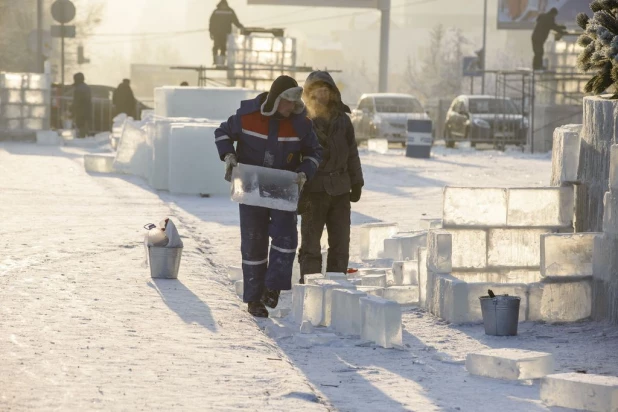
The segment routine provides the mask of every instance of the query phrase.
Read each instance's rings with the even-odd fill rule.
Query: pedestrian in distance
[[[555,21],[559,11],[555,8],[551,8],[549,12],[540,14],[537,19],[535,27],[532,36],[532,43],[534,55],[533,62],[533,70],[546,70],[543,66],[544,48],[544,44],[549,36],[549,35],[552,30],[557,32],[557,36],[562,36],[566,31],[566,26],[557,24]]]
[[[307,117],[302,97],[303,90],[292,77],[281,76],[273,82],[269,92],[260,94],[254,99],[241,102],[239,110],[215,131],[215,141],[221,160],[225,161],[226,180],[230,181],[232,171],[239,163],[288,171],[297,172],[297,182],[301,191],[305,182],[313,177],[322,157],[322,149],[319,144],[311,122]],[[247,303],[249,313],[257,317],[268,317],[266,306],[276,308],[281,290],[291,290],[292,270],[298,244],[297,213],[240,204],[241,251],[244,286],[243,301]]]
[[[210,37],[214,42],[213,49],[213,65],[218,65],[218,56],[226,56],[227,46],[227,37],[232,31],[232,24],[241,29],[245,28],[240,22],[234,10],[228,5],[227,0],[222,0],[218,3],[217,7],[210,17],[209,27]]]
[[[321,238],[325,225],[328,233],[328,256],[326,264],[326,272],[347,273],[349,258],[351,214],[351,203],[360,201],[364,180],[354,130],[348,114],[351,110],[342,101],[340,92],[330,74],[325,71],[315,71],[308,76],[304,86],[304,98],[320,144],[324,150],[323,159],[314,178],[306,184],[300,199],[298,211],[301,216],[301,245],[299,257],[302,284],[306,274],[321,273],[322,269]]]
[[[129,79],[123,79],[122,83],[114,90],[113,95],[114,115],[119,115],[117,114],[123,113],[132,118],[136,120],[137,102],[131,87]]]
[[[73,101],[71,110],[79,138],[85,138],[90,133],[90,129],[92,122],[92,96],[90,87],[85,82],[85,77],[82,72],[74,74],[73,95]]]

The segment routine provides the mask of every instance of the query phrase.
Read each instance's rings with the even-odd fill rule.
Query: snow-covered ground
[[[295,410],[387,411],[479,410],[530,411],[550,410],[539,402],[538,382],[511,383],[470,376],[461,363],[468,352],[488,347],[517,347],[554,353],[557,371],[585,370],[594,373],[618,375],[618,328],[601,323],[587,322],[569,325],[520,324],[519,337],[485,337],[482,326],[450,326],[419,309],[409,308],[403,314],[405,350],[385,350],[343,337],[328,346],[299,347],[293,337],[270,338],[261,331],[275,322],[297,332],[288,318],[256,321],[246,313],[226,276],[225,265],[237,265],[240,259],[237,205],[224,198],[201,198],[152,192],[139,178],[86,174],[81,159],[87,148],[38,146],[29,144],[4,143],[0,145],[0,212],[2,219],[0,245],[0,410]],[[395,149],[384,155],[362,152],[366,184],[361,202],[353,206],[352,264],[359,265],[358,226],[369,221],[395,221],[402,230],[415,229],[422,217],[440,217],[443,185],[495,186],[539,186],[548,184],[551,163],[548,155],[527,155],[517,152],[454,150],[437,147],[429,160],[408,159]],[[169,216],[176,222],[185,244],[179,281],[153,281],[143,266],[142,226]],[[281,305],[289,308],[291,296],[285,293]]]

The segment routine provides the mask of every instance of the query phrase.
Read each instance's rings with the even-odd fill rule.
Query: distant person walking
[[[113,93],[113,102],[115,109],[115,115],[122,113],[126,114],[129,117],[136,119],[137,103],[130,85],[130,80],[124,78],[122,82]]]
[[[325,225],[328,233],[328,256],[326,264],[326,272],[347,273],[349,258],[351,215],[351,202],[358,202],[361,196],[364,180],[353,126],[349,117],[350,109],[342,102],[340,92],[330,74],[325,71],[315,71],[308,76],[304,86],[304,94],[309,117],[313,122],[320,145],[324,148],[323,157],[315,176],[305,186],[299,202],[298,211],[302,218],[301,225],[302,242],[299,254],[301,277],[300,283],[304,283],[304,275],[322,272],[321,238]]]
[[[241,29],[245,27],[239,22],[236,12],[228,5],[227,0],[221,0],[217,6],[216,10],[212,13],[209,24],[210,38],[214,41],[213,52],[213,64],[218,66],[217,57],[220,56],[226,56],[227,46],[227,37],[232,31],[232,24]]]
[[[544,44],[549,36],[550,32],[553,30],[557,32],[561,35],[566,31],[566,26],[559,25],[554,21],[558,14],[558,10],[556,8],[552,8],[549,12],[541,14],[537,17],[536,25],[533,31],[532,38],[532,43],[534,55],[533,62],[533,70],[542,70],[547,69],[543,66]]]
[[[74,76],[72,113],[75,124],[80,138],[85,138],[90,133],[90,129],[92,122],[92,96],[90,87],[86,84],[84,75],[80,72],[75,74]]]

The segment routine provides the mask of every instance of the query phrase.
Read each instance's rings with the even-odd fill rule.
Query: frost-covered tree
[[[590,6],[594,14],[592,18],[581,12],[577,17],[577,23],[585,32],[578,38],[578,44],[584,48],[578,58],[578,68],[585,73],[595,73],[591,80],[585,85],[585,92],[597,94],[603,93],[613,85],[614,91],[613,99],[618,99],[618,0],[594,0]]]

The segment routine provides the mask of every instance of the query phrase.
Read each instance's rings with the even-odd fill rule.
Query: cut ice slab
[[[230,280],[234,282],[239,280],[243,280],[243,275],[242,268],[238,266],[228,266],[228,276]]]
[[[539,379],[553,373],[554,369],[554,359],[552,354],[548,353],[530,351],[518,349],[489,349],[480,352],[468,354],[466,360],[466,369],[472,374],[496,379],[515,380]]]
[[[297,174],[293,172],[243,164],[239,164],[238,166],[233,168],[232,179],[232,194],[231,199],[236,202],[247,205],[262,207],[285,211],[296,211],[299,197],[299,190],[297,182]]]
[[[241,299],[244,293],[244,281],[242,280],[237,280],[234,284],[236,293]]]
[[[540,392],[540,398],[547,406],[555,406],[580,410],[596,412],[613,412],[618,410],[618,377],[572,373],[550,375],[544,378],[541,383]]]
[[[114,163],[115,155],[111,154],[85,154],[84,157],[84,167],[87,172],[104,173],[114,173],[115,171],[113,164]]]
[[[372,296],[360,297],[361,327],[361,339],[372,341],[385,348],[391,348],[395,346],[402,346],[402,323],[400,306],[395,302]]]

